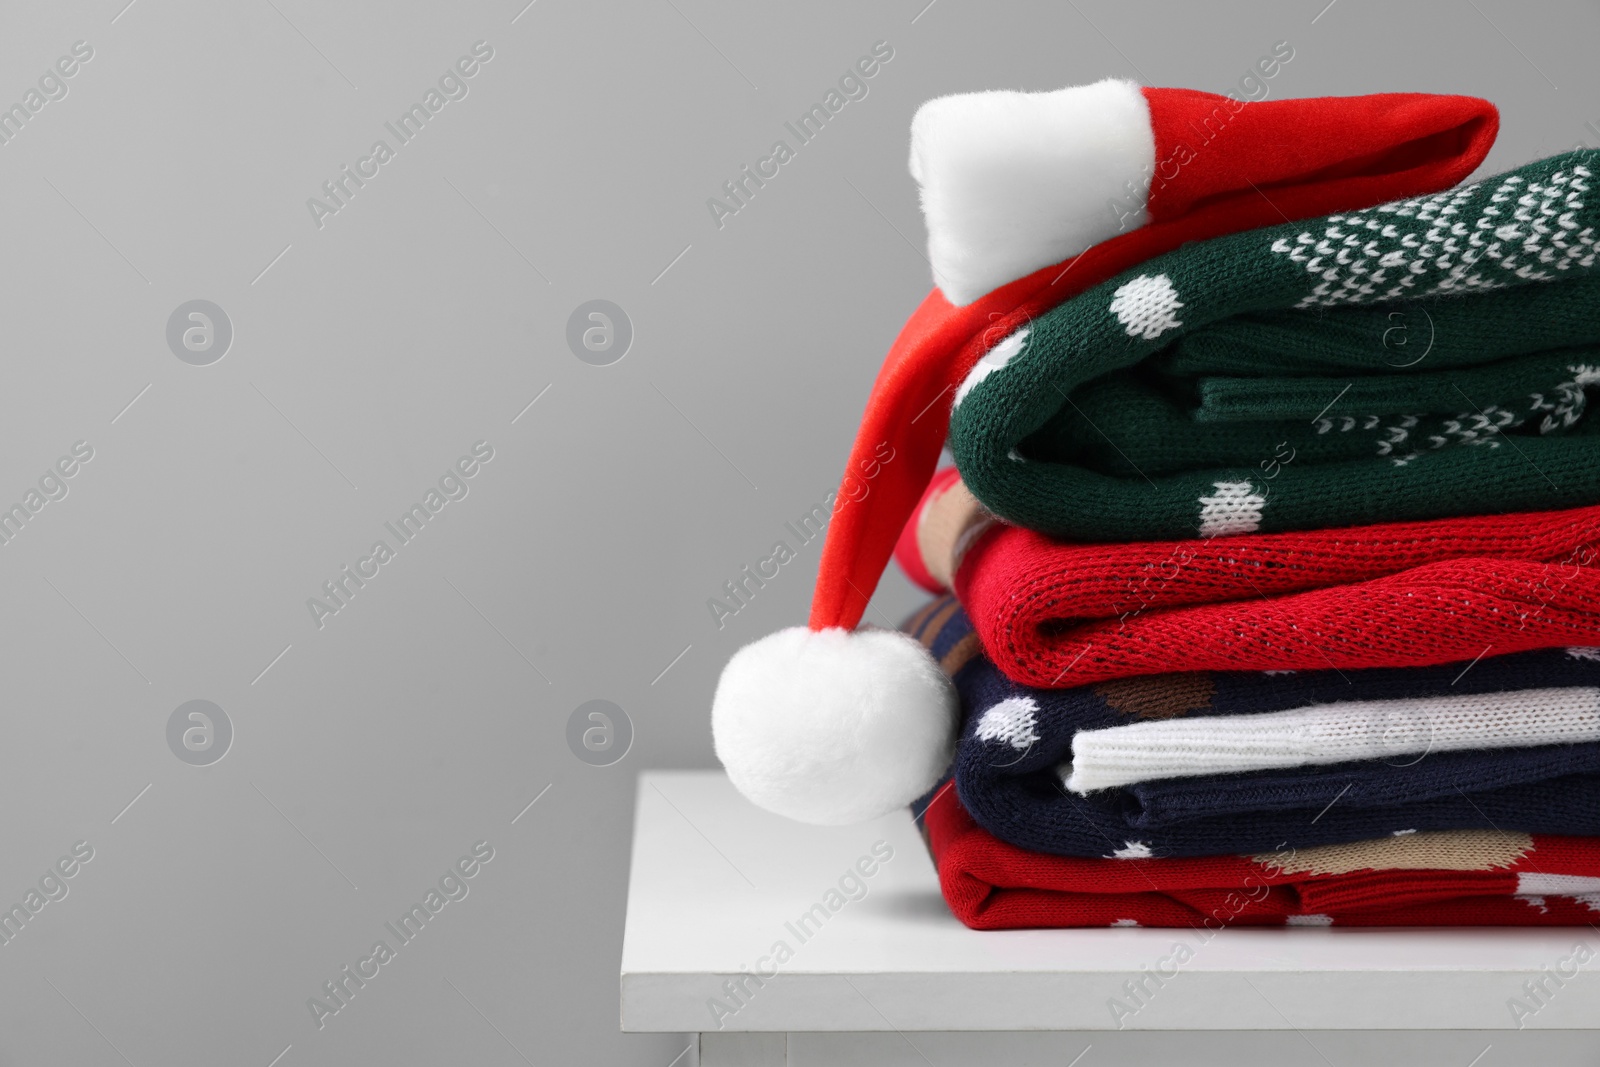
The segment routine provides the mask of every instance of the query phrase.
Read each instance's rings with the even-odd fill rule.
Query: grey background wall
[[[705,603],[833,485],[880,356],[929,283],[913,186],[905,172],[908,119],[926,97],[985,87],[1044,89],[1115,75],[1226,92],[1279,39],[1296,54],[1269,87],[1274,97],[1405,89],[1480,93],[1504,108],[1505,129],[1488,171],[1599,137],[1594,6],[1481,0],[1405,5],[1356,0],[1211,4],[834,2],[779,5],[683,0],[319,4],[301,0],[75,0],[5,7],[0,35],[0,102],[24,105],[0,149],[0,320],[5,324],[0,419],[0,505],[23,504],[0,550],[0,904],[40,905],[0,952],[0,1064],[606,1063],[667,1066],[682,1038],[618,1034],[616,980],[635,772],[647,766],[711,766],[707,706],[721,664],[739,644],[803,619],[820,543],[810,545],[720,630]],[[825,130],[719,228],[707,204],[880,40],[894,55]],[[494,858],[444,885],[454,899],[336,1014],[317,1019],[306,1002],[357,960],[476,843]],[[632,723],[632,748],[607,767],[583,762],[568,743],[569,718],[591,699],[611,700]],[[634,333],[624,359],[599,367],[567,344],[568,317],[593,298],[620,306]],[[387,530],[479,442],[493,452],[407,544]],[[407,144],[386,130],[479,42],[492,51]],[[334,214],[307,208],[346,164],[370,174]],[[168,319],[197,298],[220,307],[233,335],[220,359],[222,320]],[[347,564],[370,575],[341,606],[321,591]],[[892,619],[917,602],[906,582],[890,577],[878,605]],[[46,475],[80,441],[93,457]],[[394,158],[362,164],[381,138]],[[394,558],[362,563],[381,538]]]

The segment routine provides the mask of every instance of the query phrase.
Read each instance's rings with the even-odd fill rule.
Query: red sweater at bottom
[[[1181,858],[1075,858],[1034,853],[1002,842],[977,826],[950,787],[944,788],[928,808],[923,821],[947,903],[963,924],[978,929],[1138,926],[1220,930],[1231,925],[1456,926],[1590,925],[1600,919],[1600,839],[1476,830],[1425,832],[1282,853]]]

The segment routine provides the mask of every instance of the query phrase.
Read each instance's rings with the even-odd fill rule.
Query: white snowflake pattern
[[[993,373],[1006,367],[1022,350],[1029,332],[1028,327],[1011,334],[980,358],[957,389],[952,405],[952,409],[960,405],[969,393]]]
[[[1520,871],[1517,876],[1516,895],[1527,895],[1579,897],[1600,894],[1600,877],[1581,875],[1557,874],[1534,871]]]
[[[1490,404],[1477,411],[1463,412],[1444,420],[1435,433],[1413,439],[1412,433],[1423,416],[1415,414],[1399,416],[1397,421],[1385,426],[1378,415],[1321,417],[1313,423],[1317,435],[1380,430],[1382,435],[1375,443],[1377,455],[1389,458],[1395,466],[1405,466],[1425,451],[1436,450],[1452,445],[1469,445],[1498,449],[1505,432],[1522,428],[1531,416],[1544,412],[1538,431],[1544,434],[1571,427],[1584,416],[1587,401],[1584,386],[1600,383],[1600,369],[1585,365],[1568,367],[1574,378],[1557,384],[1552,398],[1538,391],[1528,396],[1528,416],[1500,405]]]
[[[1506,287],[1515,278],[1545,282],[1576,265],[1586,269],[1595,264],[1596,236],[1593,227],[1580,227],[1574,215],[1583,208],[1591,170],[1576,164],[1541,181],[1510,174],[1494,189],[1478,218],[1468,223],[1461,211],[1482,186],[1476,183],[1452,192],[1386,204],[1364,212],[1329,216],[1322,234],[1303,231],[1292,240],[1278,237],[1270,247],[1274,253],[1285,255],[1321,280],[1297,306],[1302,308],[1380,302]]]
[[[1547,412],[1539,426],[1539,433],[1547,434],[1555,430],[1568,428],[1577,423],[1585,414],[1587,402],[1586,387],[1600,383],[1600,369],[1588,364],[1568,365],[1567,369],[1574,377],[1557,385],[1554,397],[1547,400],[1542,393],[1533,393],[1530,407],[1533,412]]]
[[[1114,314],[1129,336],[1152,340],[1182,325],[1174,312],[1184,307],[1170,278],[1165,273],[1155,276],[1141,275],[1120,286],[1114,294],[1108,309]]]
[[[1018,750],[1025,750],[1041,739],[1036,729],[1038,705],[1031,697],[1011,697],[998,702],[983,713],[975,729],[975,736],[981,741],[1001,741]]]
[[[1256,531],[1260,527],[1263,509],[1267,502],[1266,497],[1256,492],[1253,485],[1249,481],[1231,482],[1214,482],[1215,495],[1203,496],[1197,500],[1201,506],[1199,533],[1203,538]]]

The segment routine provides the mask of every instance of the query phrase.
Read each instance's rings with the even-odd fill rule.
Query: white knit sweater
[[[1139,781],[1377,759],[1419,759],[1429,752],[1600,741],[1600,688],[1571,687],[1399,700],[1341,702],[1267,713],[1177,718],[1079,732],[1074,736],[1072,761],[1057,768],[1067,789],[1080,793],[1128,785]]]

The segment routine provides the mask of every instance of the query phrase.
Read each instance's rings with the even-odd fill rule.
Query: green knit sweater
[[[1448,193],[1186,245],[1079,295],[1012,334],[983,359],[956,393],[949,442],[967,487],[994,513],[1017,524],[1073,540],[1137,540],[1313,528],[1600,503],[1600,420],[1586,417],[1586,389],[1600,384],[1600,282],[1595,243],[1600,226],[1600,150],[1564,154]]]

